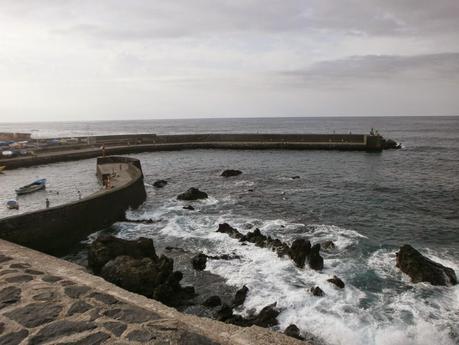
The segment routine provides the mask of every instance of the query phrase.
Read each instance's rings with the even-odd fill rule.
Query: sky
[[[450,115],[459,115],[459,0],[134,0],[0,0],[0,121],[110,120],[211,117]]]

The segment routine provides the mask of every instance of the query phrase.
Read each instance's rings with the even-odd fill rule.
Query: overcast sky
[[[0,121],[133,119],[162,118],[266,116],[369,116],[392,115],[459,115],[459,0],[148,0],[0,0]]]

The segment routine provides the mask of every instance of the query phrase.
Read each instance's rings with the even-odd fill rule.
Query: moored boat
[[[27,194],[32,193],[39,190],[44,189],[45,189],[46,185],[46,179],[39,179],[30,184],[23,186],[17,189],[16,190],[16,194],[19,195]]]
[[[15,200],[11,200],[7,201],[6,205],[8,209],[14,209],[18,210],[19,209],[19,205],[17,201]]]

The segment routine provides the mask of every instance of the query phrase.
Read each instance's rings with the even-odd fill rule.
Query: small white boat
[[[13,209],[17,210],[19,209],[19,205],[17,201],[15,200],[11,200],[7,201],[6,205],[8,209]]]
[[[39,179],[30,184],[23,186],[15,190],[17,195],[22,195],[32,193],[42,189],[45,189],[47,180],[45,179]]]

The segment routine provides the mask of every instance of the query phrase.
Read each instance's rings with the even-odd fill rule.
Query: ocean
[[[199,150],[134,154],[142,163],[148,196],[144,206],[127,214],[131,219],[154,219],[152,224],[117,223],[108,230],[123,238],[151,237],[159,248],[170,246],[183,248],[188,253],[203,252],[210,255],[235,254],[235,260],[208,260],[206,271],[221,278],[228,286],[249,288],[248,297],[240,313],[244,315],[274,302],[283,310],[278,318],[281,330],[293,323],[327,345],[459,344],[459,287],[440,287],[422,283],[415,284],[395,267],[395,254],[401,245],[410,244],[432,259],[452,268],[459,274],[459,117],[414,117],[338,118],[270,118],[171,120],[55,123],[0,123],[0,131],[32,131],[34,137],[50,137],[124,133],[310,133],[367,133],[374,127],[384,136],[402,143],[403,149],[376,153],[325,151],[275,151]],[[14,188],[41,176],[49,179],[48,191],[28,196],[20,201],[20,213],[42,207],[47,196],[53,205],[76,199],[78,189],[85,195],[98,188],[95,176],[95,159],[89,159],[7,171],[0,177],[1,203],[14,196]],[[263,233],[290,243],[297,238],[308,238],[313,244],[333,240],[336,250],[322,251],[325,267],[321,272],[296,268],[290,259],[277,257],[275,253],[252,245],[242,246],[235,240],[216,232],[219,223],[228,223],[244,233],[258,227]],[[191,187],[197,187],[210,195],[208,200],[194,203],[196,211],[183,210],[185,203],[176,200],[176,195]],[[325,281],[334,275],[339,276],[347,285],[340,291]],[[243,175],[226,179],[219,176],[223,169],[240,169]],[[308,289],[317,285],[326,293],[320,298],[311,295]],[[161,190],[151,186],[156,179],[166,179],[170,183]],[[1,208],[0,217],[15,213]]]

